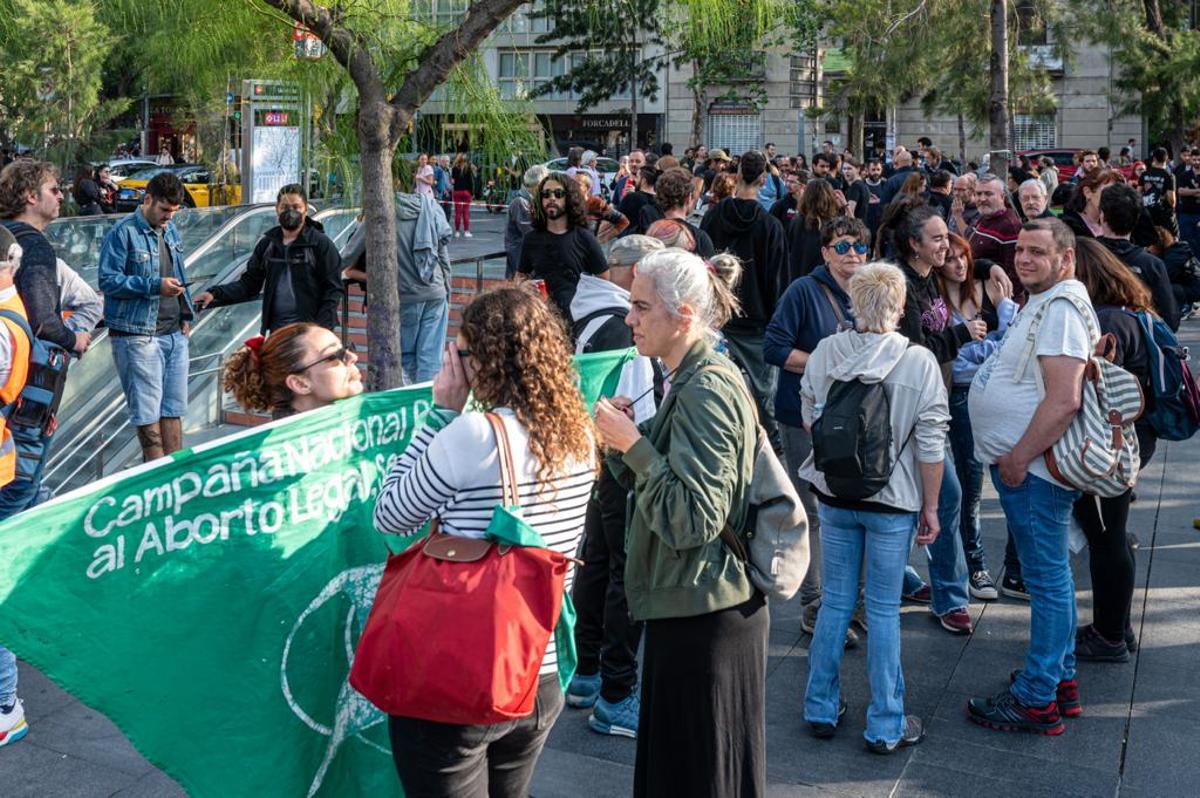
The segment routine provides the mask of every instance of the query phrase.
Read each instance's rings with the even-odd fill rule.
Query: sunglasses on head
[[[557,188],[555,189],[547,189],[542,192],[543,199],[548,198],[561,199],[567,196],[566,190],[561,188]]]
[[[299,374],[315,366],[325,363],[331,363],[339,361],[345,364],[349,363],[352,351],[349,347],[343,346],[331,353],[320,358],[293,372]]]
[[[837,255],[842,256],[846,255],[852,248],[856,254],[865,255],[869,251],[869,247],[865,244],[861,242],[851,242],[842,240],[830,246]]]

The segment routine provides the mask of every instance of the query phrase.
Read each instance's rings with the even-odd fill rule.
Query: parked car
[[[602,156],[597,158],[595,167],[600,178],[602,194],[606,197],[610,194],[613,182],[620,167],[619,163],[614,159]],[[559,157],[542,164],[551,171],[567,171],[567,157]]]
[[[1057,170],[1060,183],[1070,182],[1073,178],[1077,169],[1075,161],[1076,154],[1080,152],[1080,148],[1063,148],[1059,149],[1037,149],[1021,151],[1016,154],[1039,158],[1048,156],[1053,159]],[[1132,166],[1121,166],[1109,164],[1111,168],[1119,172],[1128,180],[1132,175]]]
[[[122,158],[109,161],[98,161],[91,163],[95,167],[107,165],[113,180],[118,183],[135,173],[158,165],[155,160],[143,158]]]
[[[215,205],[241,204],[241,186],[236,184],[224,186],[225,196],[221,197],[221,186],[212,184],[209,168],[200,164],[180,164],[171,166],[156,166],[136,172],[120,182],[116,200],[117,212],[130,212],[140,205],[144,196],[147,183],[158,174],[169,171],[178,175],[186,188],[185,207],[207,207]]]

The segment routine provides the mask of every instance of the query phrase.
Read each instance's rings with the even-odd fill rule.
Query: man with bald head
[[[951,217],[948,223],[950,231],[967,238],[981,215],[975,203],[974,197],[977,180],[975,173],[968,172],[954,180],[952,191],[953,195],[951,207]]]
[[[906,148],[898,147],[895,152],[893,159],[895,170],[891,177],[885,183],[881,197],[881,202],[885,205],[891,202],[899,192],[909,174],[916,172],[912,155]]]

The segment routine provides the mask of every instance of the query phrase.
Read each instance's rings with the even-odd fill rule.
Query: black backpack
[[[869,383],[854,380],[834,382],[829,390],[823,411],[812,427],[814,467],[823,474],[828,488],[835,498],[854,500],[866,499],[882,490],[887,484],[895,465],[891,450],[893,440],[890,413],[890,402],[882,382]]]

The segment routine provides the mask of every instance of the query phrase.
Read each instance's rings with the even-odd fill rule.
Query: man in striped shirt
[[[1005,185],[1001,178],[993,174],[986,174],[979,178],[975,191],[975,203],[980,215],[969,236],[972,255],[975,260],[988,259],[1002,266],[1014,289],[1014,300],[1021,304],[1025,301],[1026,293],[1016,275],[1014,261],[1018,236],[1021,230],[1021,221],[1015,210],[1007,205]]]

